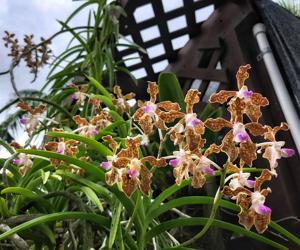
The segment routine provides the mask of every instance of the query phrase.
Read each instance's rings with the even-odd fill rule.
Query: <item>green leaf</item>
[[[50,159],[58,159],[75,165],[85,170],[85,171],[101,181],[105,181],[104,173],[99,167],[92,164],[91,163],[82,161],[76,158],[71,157],[66,155],[56,153],[48,151],[39,150],[25,149],[18,149],[17,152],[22,153],[44,157]]]
[[[110,201],[111,199],[111,194],[108,189],[94,182],[89,180],[86,178],[78,177],[80,176],[61,170],[57,170],[56,173],[57,175],[69,178],[76,182],[86,186],[93,190],[98,194],[102,195],[106,200]]]
[[[39,225],[50,222],[71,219],[78,219],[91,221],[98,224],[102,227],[107,228],[109,227],[110,223],[109,219],[103,216],[91,213],[77,212],[61,212],[57,213],[54,213],[36,218],[21,224],[4,233],[0,235],[0,241],[4,240],[13,235],[17,233],[21,232],[34,226]]]
[[[146,242],[150,241],[154,237],[168,230],[179,227],[190,226],[197,226],[201,225],[202,226],[206,224],[209,218],[195,217],[191,218],[180,218],[167,221],[162,223],[157,226],[153,227],[151,230],[146,233]],[[231,231],[235,233],[244,235],[245,236],[256,240],[264,243],[278,249],[284,250],[288,250],[288,248],[263,236],[253,232],[247,230],[242,227],[226,222],[220,220],[214,219],[211,226],[221,228],[225,230]],[[176,249],[176,247],[173,248]]]
[[[127,137],[128,133],[127,131],[127,127],[124,120],[122,116],[119,115],[116,111],[112,110],[110,110],[109,113],[111,115],[115,122],[123,123],[118,127],[118,128],[120,136],[124,138]]]
[[[181,111],[185,112],[185,105],[183,93],[179,82],[175,74],[168,72],[162,72],[164,73],[160,73],[158,80],[160,101],[165,101],[169,100],[170,101],[179,103],[180,107],[181,107]]]
[[[105,96],[111,100],[112,98],[110,94],[105,88],[102,84],[101,84],[94,78],[90,76],[86,76],[90,81],[90,83],[96,87],[100,92],[101,94]]]
[[[121,203],[117,201],[115,204],[114,209],[112,214],[112,218],[110,231],[108,243],[108,248],[111,249],[112,249],[113,245],[114,245],[116,236],[120,221],[120,216],[122,209],[122,203]]]
[[[84,192],[90,201],[93,203],[99,208],[100,212],[103,212],[104,210],[102,204],[97,196],[94,191],[90,188],[86,186],[82,186],[84,187],[81,187],[82,192]]]
[[[100,95],[93,95],[93,97],[102,101],[108,108],[112,110],[116,110],[116,108],[111,99],[111,98],[106,97],[108,96]]]
[[[62,137],[68,139],[73,139],[79,141],[88,145],[92,148],[96,150],[104,156],[107,156],[112,154],[111,150],[99,142],[93,139],[82,136],[76,134],[60,132],[48,132],[47,134],[48,136],[57,137]]]
[[[0,198],[0,211],[1,217],[6,218],[8,218],[10,215],[9,210],[6,203],[6,199],[5,199],[1,197]]]

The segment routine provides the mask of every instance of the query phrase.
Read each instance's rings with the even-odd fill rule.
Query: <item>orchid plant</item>
[[[220,227],[252,237],[279,249],[286,249],[281,244],[249,231],[253,226],[260,235],[270,226],[298,245],[298,238],[271,221],[271,210],[266,199],[272,190],[265,184],[278,175],[276,169],[280,158],[294,156],[295,150],[284,147],[285,141],[276,141],[276,134],[281,130],[288,131],[286,122],[274,127],[260,123],[261,109],[269,104],[267,98],[248,89],[245,82],[249,76],[250,65],[240,66],[236,76],[239,91],[221,91],[210,96],[210,103],[223,104],[227,103],[230,119],[218,117],[201,120],[194,107],[200,102],[201,93],[195,89],[188,90],[184,99],[184,108],[176,101],[158,99],[161,83],[149,82],[147,90],[150,98],[145,101],[136,101],[134,93],[123,94],[120,86],[115,86],[111,94],[94,79],[91,79],[102,95],[87,93],[88,88],[69,86],[78,92],[70,93],[74,103],[91,114],[82,118],[82,113],[72,116],[75,127],[71,129],[55,124],[56,128],[48,131],[47,136],[39,148],[24,149],[15,142],[11,145],[16,149],[16,157],[8,169],[26,183],[41,170],[43,182],[36,186],[42,193],[49,183],[59,181],[61,190],[57,193],[71,192],[71,199],[77,190],[86,194],[89,201],[101,210],[95,213],[93,206],[77,203],[82,212],[58,211],[51,216],[46,215],[24,223],[0,235],[0,240],[31,226],[60,218],[81,218],[90,221],[100,220],[106,228],[111,228],[108,234],[103,231],[96,231],[105,238],[100,240],[102,245],[112,249],[114,245],[120,247],[115,239],[121,239],[126,249],[145,249],[151,245],[156,248],[162,245],[175,248],[193,245],[217,222]],[[171,195],[188,185],[197,190],[204,189],[207,180],[220,181],[214,198],[198,196],[184,197],[172,201]],[[31,135],[39,129],[39,115],[48,108],[41,105],[34,109],[24,102],[20,102],[17,106],[27,112],[26,123],[21,118],[20,123],[28,125],[24,130]],[[180,244],[168,231],[173,224],[177,226],[198,224],[203,226],[201,231]],[[208,203],[212,205],[210,216],[206,219],[192,218],[175,207],[190,203],[199,205]],[[153,184],[158,173],[164,170],[173,173],[174,184],[158,195],[154,195]],[[238,212],[238,223],[245,228],[216,220],[219,205]],[[223,128],[227,130],[221,142],[208,144],[206,140],[206,131],[221,133]],[[159,222],[158,216],[167,211],[179,214],[179,218],[169,222]],[[269,163],[266,168],[256,168],[253,162],[259,157],[267,159]],[[7,187],[2,193],[27,191],[26,184],[22,189]],[[80,236],[74,236],[72,245],[80,244]],[[155,144],[158,144],[157,150],[151,150]],[[14,211],[27,208],[23,208],[18,205]],[[222,160],[221,154],[226,155],[226,161]],[[52,194],[47,192],[42,197]],[[83,206],[90,206],[87,211]],[[85,223],[84,230],[89,230]],[[162,234],[166,239],[159,238]],[[245,117],[250,121],[245,123]],[[257,172],[261,173],[255,178]]]

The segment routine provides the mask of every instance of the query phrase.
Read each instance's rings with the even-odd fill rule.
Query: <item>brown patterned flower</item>
[[[95,115],[88,123],[87,119],[83,118],[78,115],[74,116],[73,119],[78,126],[78,128],[73,132],[75,132],[79,131],[80,135],[86,136],[89,137],[93,137],[99,133],[99,131],[111,124],[112,120],[112,118],[108,112],[104,110],[102,110],[99,114]]]
[[[285,141],[276,141],[276,135],[279,131],[283,130],[284,131],[288,131],[288,125],[282,122],[280,126],[276,126],[273,128],[269,126],[266,126],[267,130],[264,135],[265,139],[269,141],[270,142],[266,142],[258,144],[259,152],[263,150],[264,151],[263,156],[263,158],[267,159],[269,161],[271,172],[277,177],[277,173],[275,169],[278,165],[278,164],[277,160],[283,158],[291,157],[295,154],[295,150],[291,148],[281,148],[285,145]]]
[[[222,118],[218,118],[214,119],[210,118],[205,121],[205,126],[212,130],[212,131],[217,132],[224,128],[230,128],[229,132],[225,135],[222,141],[221,147],[221,151],[227,154],[230,162],[234,162],[239,155],[241,162],[241,167],[245,164],[252,167],[252,163],[257,157],[256,153],[257,149],[255,143],[253,143],[249,135],[246,130],[246,129],[254,136],[263,136],[267,129],[267,128],[259,123],[255,122],[247,123],[245,125],[239,122],[237,123],[232,123]]]
[[[44,105],[40,105],[37,107],[33,109],[28,103],[24,102],[21,102],[17,104],[17,107],[21,108],[22,110],[27,112],[27,116],[23,116],[20,120],[20,123],[24,125],[28,134],[31,135],[36,130],[39,125],[39,120],[41,116],[41,115],[45,110],[46,106]]]
[[[205,130],[204,124],[201,120],[197,118],[197,114],[193,112],[193,106],[200,101],[200,94],[201,94],[198,90],[194,89],[190,89],[187,93],[185,97],[186,108],[187,112],[182,119],[180,119],[178,123],[173,126],[167,134],[170,134],[170,138],[174,143],[176,145],[181,144],[185,141],[187,144],[188,149],[192,151],[203,147],[206,141],[201,137]]]
[[[66,140],[66,142],[64,138],[58,138],[58,140],[57,142],[53,141],[46,143],[44,147],[47,151],[51,151],[60,154],[62,154],[74,157],[78,152],[78,145],[80,144],[78,141],[74,140]],[[61,161],[62,160],[56,159],[50,159],[51,163],[55,166],[56,166],[60,165]],[[63,131],[61,130],[55,130],[58,131]]]
[[[253,192],[246,188],[241,185],[233,189],[232,186],[225,186],[223,190],[223,194],[232,198],[232,199],[236,199],[236,203],[239,205],[241,210],[239,214],[239,223],[249,230],[254,225],[258,233],[263,233],[267,228],[270,222],[271,214],[271,209],[265,205],[264,206],[266,196],[271,192],[271,188],[261,189],[262,184],[266,181],[270,181],[272,177],[271,171],[264,169],[260,176],[256,180],[253,185],[254,189]],[[246,187],[246,181],[245,184]]]
[[[139,107],[133,116],[134,121],[138,123],[141,127],[145,134],[148,135],[152,133],[154,125],[160,130],[164,130],[168,128],[164,124],[174,122],[177,118],[181,118],[185,115],[183,113],[179,112],[180,108],[178,103],[173,103],[169,101],[164,101],[156,104],[156,100],[158,92],[158,88],[157,84],[153,82],[149,82],[148,86],[147,91],[150,95],[150,100],[144,103],[140,102],[138,104]]]
[[[210,98],[210,103],[219,103],[224,104],[222,103],[228,102],[228,110],[231,115],[231,122],[238,123],[243,121],[243,114],[247,115],[252,122],[257,122],[262,114],[260,108],[268,105],[269,103],[268,99],[264,97],[258,93],[254,93],[250,90],[244,84],[245,80],[248,79],[249,75],[247,71],[251,68],[249,64],[240,67],[236,75],[238,87],[239,91],[229,91],[221,90],[220,92],[213,94]]]
[[[146,162],[156,167],[163,167],[166,163],[164,159],[157,159],[153,156],[149,156],[141,158],[139,158],[139,147],[141,144],[141,138],[139,137],[132,138],[128,137],[125,142],[125,148],[120,150],[117,154],[118,143],[110,136],[106,136],[102,139],[108,142],[110,147],[113,151],[113,155],[107,157],[108,162],[103,162],[99,165],[106,170],[109,170],[106,173],[106,181],[108,185],[112,185],[116,183],[120,184],[124,193],[129,197],[130,197],[138,187],[144,195],[150,195],[152,173],[145,165]]]
[[[88,87],[88,85],[86,84],[78,86],[74,84],[70,84],[69,87],[70,87],[74,89],[75,89],[75,91],[71,96],[73,100],[76,100],[76,103],[79,105],[83,105],[85,100],[87,96],[86,91],[87,93]]]
[[[136,103],[135,102],[135,98],[134,100],[135,94],[131,92],[125,95],[123,95],[120,86],[116,85],[113,90],[113,91],[116,96],[117,97],[113,97],[112,101],[117,107],[119,113],[129,112],[131,107],[132,106],[130,102]]]
[[[175,178],[177,184],[180,185],[183,179],[188,179],[192,178],[192,186],[195,188],[201,188],[205,183],[207,175],[214,175],[215,171],[212,167],[219,167],[215,163],[208,158],[209,155],[215,152],[219,152],[219,148],[214,144],[207,149],[203,156],[199,149],[193,152],[189,150],[181,149],[178,151],[174,151],[172,156],[165,157],[172,160],[169,161],[169,165],[173,167],[173,174]]]

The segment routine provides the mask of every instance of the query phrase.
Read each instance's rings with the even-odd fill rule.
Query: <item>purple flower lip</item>
[[[201,122],[199,119],[195,118],[191,119],[188,123],[187,126],[192,127],[194,128],[198,126]]]
[[[241,96],[246,99],[250,99],[253,95],[253,91],[249,90],[248,92],[248,90],[244,90],[243,92],[242,90]]]
[[[20,123],[24,125],[28,124],[29,120],[28,118],[24,118],[24,117],[20,119]]]
[[[19,159],[14,159],[13,161],[13,165],[14,164],[18,165],[21,164],[21,160]]]
[[[205,166],[205,168],[204,166],[202,170],[204,174],[212,175],[216,174],[215,173],[214,169],[209,166]]]
[[[249,138],[249,134],[248,136],[247,132],[239,132],[241,133],[237,133],[235,137],[235,141],[238,142],[238,143],[247,141]]]
[[[93,136],[96,136],[98,133],[99,132],[95,129],[94,128],[91,132],[92,137]]]
[[[177,167],[179,165],[180,161],[180,159],[176,158],[174,159],[173,159],[169,161],[169,165],[171,165],[173,167]]]
[[[147,105],[143,107],[143,111],[146,113],[151,113],[155,111],[155,107],[152,105]]]
[[[270,208],[267,206],[263,205],[260,205],[257,207],[257,211],[256,212],[262,215],[267,215],[271,214],[271,210],[272,212],[271,208]]]
[[[255,185],[256,181],[254,180],[247,180],[246,182],[246,186],[249,188],[253,188]]]
[[[127,172],[128,175],[132,178],[136,177],[138,173],[138,171],[134,169],[129,169]]]
[[[103,162],[100,164],[100,168],[101,167],[106,170],[110,168],[111,167],[111,163],[109,162]]]
[[[281,151],[283,157],[291,157],[295,155],[295,150],[291,148],[282,148]]]
[[[55,152],[59,154],[64,154],[64,150],[63,149],[59,149]]]

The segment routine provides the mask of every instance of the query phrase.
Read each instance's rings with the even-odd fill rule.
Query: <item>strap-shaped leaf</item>
[[[147,232],[145,237],[146,242],[148,242],[154,237],[168,230],[179,227],[190,226],[204,226],[210,218],[194,217],[191,218],[181,218],[170,220],[166,222],[161,223],[153,228],[148,232]],[[288,250],[288,248],[263,236],[253,232],[247,230],[242,227],[226,222],[220,220],[214,219],[211,226],[221,228],[225,230],[231,231],[238,234],[242,234],[247,237],[252,238],[256,240],[264,243],[271,246],[276,249]]]
[[[111,150],[99,142],[93,139],[82,136],[76,134],[60,132],[48,132],[47,134],[48,136],[57,137],[62,137],[68,139],[73,139],[79,141],[88,145],[92,148],[96,150],[104,156],[110,155],[112,154]]]

